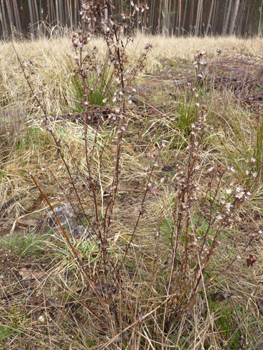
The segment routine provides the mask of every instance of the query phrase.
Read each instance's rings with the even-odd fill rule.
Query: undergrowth
[[[255,267],[261,258],[261,219],[262,119],[253,120],[242,104],[215,104],[215,97],[223,98],[224,92],[213,91],[215,81],[203,51],[195,53],[194,60],[179,63],[180,72],[184,63],[193,67],[193,74],[177,84],[172,98],[163,105],[157,105],[137,86],[139,73],[145,69],[152,47],[148,42],[136,60],[126,52],[133,40],[133,19],[137,12],[147,10],[147,4],[131,5],[132,13],[123,14],[121,22],[111,16],[111,2],[82,0],[82,26],[72,37],[75,64],[65,68],[66,76],[57,84],[60,108],[54,96],[54,110],[48,83],[32,79],[38,72],[33,62],[22,60],[14,42],[16,57],[32,95],[25,120],[19,124],[7,119],[1,125],[1,138],[3,166],[1,225],[6,225],[12,213],[16,213],[10,234],[1,238],[0,247],[6,257],[0,271],[8,277],[3,279],[1,300],[3,313],[0,318],[0,342],[9,348],[100,349],[244,349],[261,347],[262,317],[262,289],[256,282]],[[17,234],[16,227],[25,227],[28,218],[39,221],[37,230]],[[10,183],[20,189],[25,183],[26,193],[9,201],[11,190]],[[97,35],[104,40],[106,49],[102,58],[94,42]],[[13,162],[17,162],[17,182],[11,180]],[[10,103],[3,94],[1,110],[6,111]],[[168,63],[168,70],[177,68],[172,58]],[[68,215],[65,221],[58,210],[67,211]],[[130,102],[142,99],[135,107]],[[110,17],[105,20],[105,8]],[[29,191],[29,184],[36,187]],[[66,117],[61,111],[69,113]]]

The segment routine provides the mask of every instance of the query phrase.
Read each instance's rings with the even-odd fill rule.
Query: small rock
[[[66,225],[71,226],[73,225],[76,220],[76,216],[73,211],[72,207],[69,205],[65,205],[67,206],[61,206],[54,208],[54,213],[51,211],[48,212],[48,214],[47,219],[50,226],[53,226],[57,224],[57,222],[55,216],[56,215],[62,226]]]
[[[129,95],[128,98],[129,103],[133,103],[137,105],[138,106],[142,106],[143,104],[143,102],[136,97],[132,95]]]
[[[56,215],[61,225],[70,229],[72,232],[74,236],[81,236],[85,231],[85,227],[82,225],[80,225],[79,218],[85,216],[84,213],[80,212],[77,215],[72,208],[71,205],[64,205],[66,206],[61,206],[57,207],[54,209],[54,213],[51,211],[48,212],[47,218],[47,222],[51,227],[56,225],[58,224],[56,219],[55,216]]]
[[[168,165],[164,166],[161,170],[164,172],[170,172],[175,171],[175,169],[173,165]]]
[[[44,316],[42,314],[40,317],[39,315],[38,321],[41,321],[39,322],[44,323],[46,320]]]
[[[75,226],[72,230],[72,234],[74,238],[81,238],[79,237],[85,233],[85,227],[82,225],[79,225]]]

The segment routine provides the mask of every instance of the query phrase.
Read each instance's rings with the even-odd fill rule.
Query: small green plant
[[[105,106],[112,99],[113,93],[112,78],[113,80],[113,70],[111,67],[110,62],[108,58],[106,58],[105,63],[98,66],[96,69],[89,73],[88,77],[86,79],[86,91],[83,90],[83,81],[74,71],[71,75],[69,84],[65,84],[66,89],[69,90],[70,100],[73,101],[69,104],[74,105],[73,110],[75,112],[81,113],[85,110],[84,106],[84,102],[87,101],[91,105],[101,106]]]
[[[43,130],[38,126],[33,126],[31,127],[30,127],[24,132],[19,135],[16,142],[16,148],[17,150],[30,148],[31,145],[33,145],[39,149],[41,149],[51,144],[50,134]]]
[[[49,236],[50,235],[43,235],[39,236],[34,233],[30,233],[28,234],[24,234],[14,235],[8,236],[2,239],[1,238],[0,245],[1,245],[8,250],[15,254],[16,254],[21,257],[30,256],[38,257],[42,255],[46,244],[45,241]]]
[[[196,232],[196,237],[197,239],[201,239],[206,233],[209,226],[209,224],[204,218],[194,215],[194,217],[191,217],[190,223],[189,230],[190,231]],[[170,238],[170,234],[172,227],[172,218],[168,219],[164,219],[160,226],[160,232],[164,239],[169,243]],[[210,229],[209,227],[209,236],[207,240],[208,244],[212,244],[212,239],[214,235],[217,231],[211,227]]]
[[[178,115],[178,122],[176,126],[180,129],[184,137],[188,137],[190,134],[192,129],[191,126],[194,123],[196,115],[196,100],[193,95],[192,91],[187,90],[187,92],[184,100],[180,105]]]
[[[226,301],[225,302],[213,301],[215,302],[210,301],[209,304],[210,312],[213,312],[215,315],[215,321],[214,326],[217,332],[219,332],[226,345],[228,350],[239,350],[241,347],[242,331],[239,324],[238,324],[235,316],[235,311],[230,303]]]
[[[19,327],[11,327],[7,325],[0,325],[0,342],[2,342],[9,338],[15,334],[19,336],[22,332],[23,334],[22,330],[19,329]]]
[[[7,93],[3,93],[1,97],[1,107],[5,107],[9,105],[11,102],[11,100]]]

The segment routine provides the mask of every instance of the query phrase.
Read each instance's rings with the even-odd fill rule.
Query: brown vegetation
[[[105,23],[103,2],[98,1],[96,13],[88,0],[83,2],[83,19],[87,25],[82,31],[74,33],[71,46],[68,39],[46,40],[2,45],[1,113],[0,226],[2,237],[0,244],[2,259],[0,264],[1,292],[0,340],[3,349],[91,349],[233,349],[260,348],[262,344],[262,167],[263,125],[261,113],[261,94],[262,67],[260,40],[214,39],[201,40],[183,39],[163,39],[138,37],[132,43],[132,36],[122,37],[119,22]],[[93,27],[87,19],[96,17],[97,26]],[[98,33],[105,41],[93,39]]]

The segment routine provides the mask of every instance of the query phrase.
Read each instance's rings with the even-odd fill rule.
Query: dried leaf
[[[132,147],[127,145],[123,145],[125,146],[122,146],[122,150],[125,150],[129,152],[134,153],[134,151]],[[114,146],[109,150],[114,153],[115,152],[116,152],[117,147],[114,147]]]
[[[228,292],[216,292],[218,293],[214,293],[210,295],[211,300],[213,301],[217,301],[221,302],[225,300],[226,300],[232,296],[233,296],[233,294]]]
[[[233,294],[228,292],[223,292],[225,293],[221,293],[221,294],[225,300],[231,297],[232,295],[233,297]]]
[[[250,254],[249,256],[250,257],[246,259],[247,263],[248,270],[249,269],[251,269],[253,265],[256,261],[255,257],[254,256]]]
[[[127,151],[132,152],[130,153],[134,153],[134,151],[132,147],[128,146],[123,146],[122,148]]]
[[[138,319],[139,323],[141,323],[143,319],[143,314],[141,313],[138,314]]]
[[[158,192],[158,188],[150,188],[149,191],[151,194],[157,194]]]
[[[45,274],[43,272],[39,271],[34,271],[31,269],[23,268],[19,271],[19,275],[22,276],[23,280],[26,280],[39,279],[43,277],[44,277]]]
[[[193,294],[190,299],[189,299],[187,308],[186,309],[187,314],[191,314],[193,311],[194,307],[196,303],[196,294]]]
[[[147,152],[146,155],[146,157],[151,158],[156,158],[158,155],[160,151],[158,149],[154,149],[150,152]]]
[[[258,300],[256,301],[260,315],[262,315],[263,317],[263,304]]]

